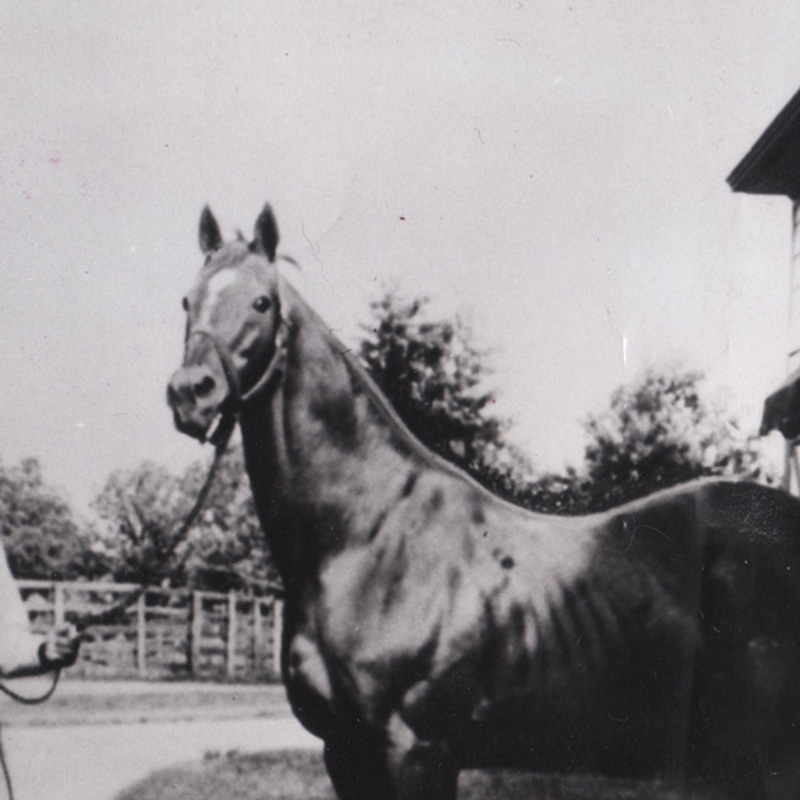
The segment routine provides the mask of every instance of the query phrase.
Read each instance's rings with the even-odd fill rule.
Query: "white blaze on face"
[[[213,321],[211,318],[219,302],[221,296],[226,289],[237,282],[239,275],[235,269],[223,269],[211,276],[206,285],[206,296],[201,308],[201,312],[196,324],[203,329],[210,327]]]

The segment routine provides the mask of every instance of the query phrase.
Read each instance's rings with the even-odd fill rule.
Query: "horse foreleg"
[[[420,741],[396,713],[389,722],[389,740],[388,756],[393,800],[455,800],[457,795],[458,769],[446,743],[438,742]]]
[[[368,742],[362,738],[351,739],[344,735],[334,740],[326,741],[324,752],[326,768],[339,800],[389,800],[392,796],[385,747],[376,742]]]

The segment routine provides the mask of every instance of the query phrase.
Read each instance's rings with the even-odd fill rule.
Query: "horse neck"
[[[247,467],[257,508],[281,573],[297,569],[298,559],[318,561],[331,552],[360,544],[372,537],[393,497],[399,497],[410,474],[418,471],[426,464],[426,451],[401,424],[366,374],[293,289],[284,286],[284,312],[288,326],[284,375],[277,391],[241,418]]]

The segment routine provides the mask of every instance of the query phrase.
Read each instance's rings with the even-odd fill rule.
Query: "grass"
[[[218,800],[225,797],[234,800],[336,800],[320,754],[304,751],[277,751],[252,755],[233,754],[209,756],[199,763],[159,771],[122,792],[115,800]],[[668,790],[659,785],[605,780],[592,777],[571,777],[545,776],[507,771],[462,772],[459,785],[459,800],[700,800],[708,795]]]
[[[217,800],[224,798],[241,800],[336,800],[320,755],[303,751],[277,751],[252,755],[229,754],[223,757],[208,756],[203,762],[158,771],[119,794],[115,800]]]

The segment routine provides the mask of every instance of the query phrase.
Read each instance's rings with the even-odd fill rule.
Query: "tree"
[[[100,522],[94,529],[93,551],[112,577],[118,581],[151,584],[158,584],[166,578],[166,570],[172,570],[171,578],[174,585],[184,585],[185,575],[182,567],[175,568],[187,555],[188,542],[184,542],[177,550],[172,565],[165,564],[165,555],[172,541],[171,534],[191,505],[183,490],[180,480],[165,468],[152,462],[144,462],[136,468],[114,470],[94,503]]]
[[[18,466],[8,467],[0,464],[0,531],[12,573],[18,578],[57,579],[71,579],[83,574],[88,563],[84,557],[85,543],[78,523],[68,503],[53,489],[44,483],[39,462],[34,458],[25,458]]]
[[[585,427],[589,440],[585,450],[585,463],[582,471],[571,470],[564,476],[548,475],[526,490],[527,503],[542,510],[570,513],[598,511],[682,482],[705,476],[759,477],[758,453],[751,440],[742,433],[735,419],[701,396],[702,373],[671,368],[663,371],[650,370],[639,383],[631,387],[621,387],[613,392],[609,410],[586,420]]]
[[[232,589],[246,589],[256,594],[268,592],[277,585],[276,573],[256,512],[248,477],[244,465],[242,444],[236,443],[230,446],[219,467],[203,511],[191,535],[191,552],[186,562],[187,578],[190,585],[220,591]],[[189,468],[183,479],[183,491],[195,498],[205,478],[207,469],[204,465],[197,464]]]
[[[488,412],[495,396],[483,388],[486,373],[485,354],[474,347],[470,331],[459,319],[431,321],[425,315],[427,297],[405,302],[392,293],[386,293],[382,299],[371,304],[373,320],[361,345],[361,356],[376,382],[410,430],[429,448],[439,455],[463,468],[488,487],[505,495],[513,495],[519,475],[526,474],[530,469],[524,458],[503,440],[509,424]]]
[[[270,587],[274,577],[270,559],[255,511],[248,480],[244,468],[241,444],[231,445],[219,466],[207,498],[198,518],[184,541],[177,546],[172,560],[166,558],[178,529],[194,503],[207,476],[208,464],[194,463],[179,477],[153,462],[146,462],[131,470],[118,470],[112,474],[94,504],[103,524],[96,531],[94,549],[115,580],[156,584],[168,581],[171,585],[218,591],[245,588],[260,594]]]

